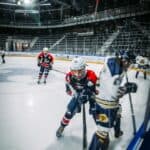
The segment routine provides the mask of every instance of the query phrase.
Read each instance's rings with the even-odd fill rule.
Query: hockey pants
[[[49,69],[50,68],[46,67],[41,66],[40,69],[39,75],[39,79],[41,79],[44,73],[44,78],[46,79],[49,73]]]
[[[109,145],[109,138],[108,133],[102,132],[96,131],[98,132],[95,132],[92,138],[89,148],[89,150],[107,150]]]
[[[136,73],[136,76],[134,77],[138,78],[139,72],[138,70]],[[146,79],[146,71],[143,72],[144,76],[144,79]]]
[[[101,107],[100,105],[96,105],[96,111],[93,115],[93,117],[97,125],[103,128],[108,128],[108,129],[113,127],[114,129],[115,137],[117,137],[117,136],[120,132],[121,116],[121,105],[120,105],[116,108],[110,109]],[[106,131],[100,130],[95,133],[94,134],[90,145],[89,150],[107,150],[109,143],[109,133]]]

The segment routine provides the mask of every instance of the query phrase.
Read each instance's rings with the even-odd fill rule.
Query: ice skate
[[[39,81],[38,79],[37,84],[40,84],[40,80]]]
[[[45,78],[43,83],[46,84],[46,80]]]
[[[60,126],[56,132],[56,135],[58,138],[61,137],[64,130],[64,126]]]

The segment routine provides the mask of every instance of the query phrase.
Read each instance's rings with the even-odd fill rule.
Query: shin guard
[[[89,150],[107,150],[109,145],[109,136],[107,132],[98,131],[95,133],[94,134],[92,138],[92,140],[89,147]]]

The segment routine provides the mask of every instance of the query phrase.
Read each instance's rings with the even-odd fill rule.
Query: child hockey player
[[[81,105],[86,102],[89,101],[90,107],[90,112],[95,102],[95,94],[97,94],[96,85],[97,77],[94,71],[90,70],[86,70],[86,64],[84,60],[80,57],[78,58],[74,58],[71,63],[70,70],[71,71],[66,74],[66,93],[72,97],[67,107],[67,109],[61,121],[60,126],[57,131],[56,134],[57,137],[61,137],[63,131],[65,127],[69,124],[70,120],[74,117],[76,113],[80,113],[81,111]]]
[[[128,55],[128,52],[125,52],[122,57],[118,56],[110,57],[106,59],[104,66],[101,72],[100,71],[99,81],[100,86],[99,91],[100,93],[96,99],[96,103],[95,108],[92,113],[98,129],[94,134],[89,147],[89,150],[107,150],[109,145],[109,133],[111,128],[115,129],[114,130],[114,134],[115,138],[118,138],[123,135],[123,132],[120,127],[121,123],[121,106],[119,103],[119,99],[124,95],[127,93],[132,92],[136,92],[138,86],[134,83],[128,83],[128,82],[121,86],[122,81],[130,64],[130,59]]]
[[[50,69],[51,71],[52,67],[52,66],[54,62],[54,57],[48,52],[48,48],[46,47],[44,48],[43,48],[42,52],[40,52],[37,58],[37,64],[40,68],[38,79],[38,82],[36,83],[40,84],[40,80],[41,80],[43,73],[44,75],[44,82],[46,85],[46,80],[48,76],[49,72]]]

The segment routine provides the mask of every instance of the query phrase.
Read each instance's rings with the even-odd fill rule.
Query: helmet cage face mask
[[[81,79],[85,77],[86,75],[86,70],[85,69],[86,65],[85,61],[81,58],[76,58],[74,59],[73,59],[71,64],[70,69],[72,73],[73,76],[77,79]]]
[[[85,67],[84,69],[78,70],[71,70],[71,72],[74,78],[78,79],[78,80],[82,79],[86,76],[86,72]]]
[[[122,59],[122,66],[124,70],[128,69],[129,65],[130,67],[130,63],[129,59],[123,58]]]
[[[48,53],[48,48],[46,47],[44,48],[43,49],[43,53],[46,54]]]

